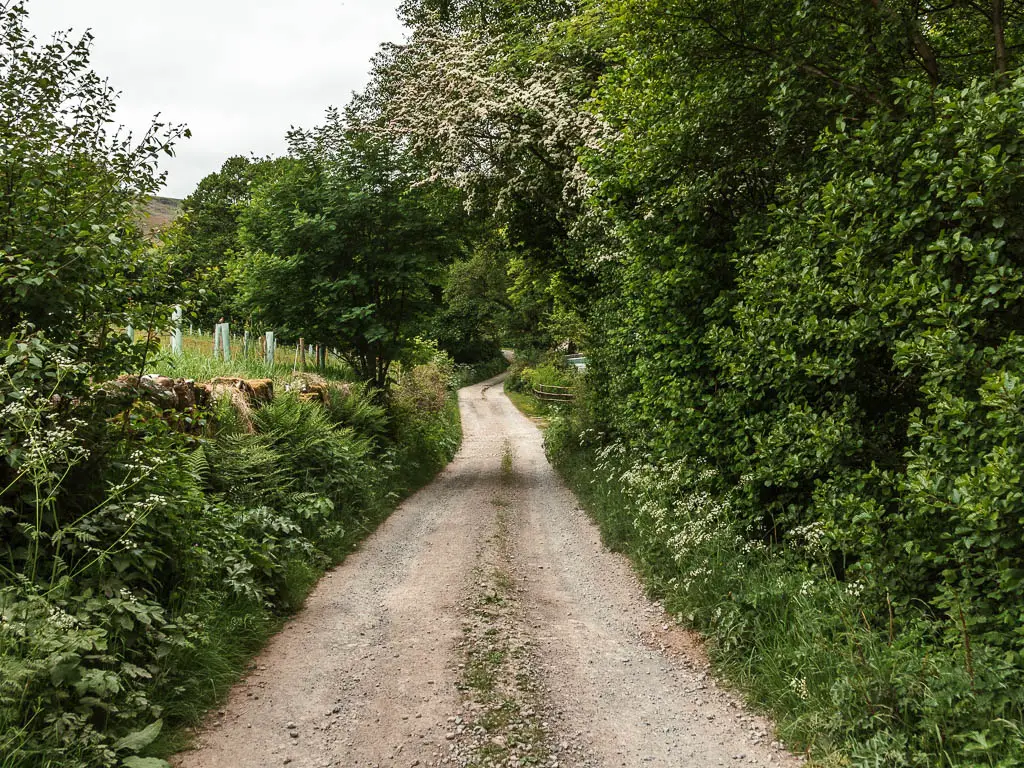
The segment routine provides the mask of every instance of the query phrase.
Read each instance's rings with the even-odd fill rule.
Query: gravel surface
[[[178,768],[252,768],[281,765],[303,768],[363,766],[541,766],[545,767],[799,765],[800,761],[774,744],[770,723],[750,713],[711,679],[697,638],[673,625],[658,605],[647,600],[626,559],[603,550],[597,530],[545,460],[539,430],[513,407],[495,379],[459,392],[465,442],[456,460],[429,486],[406,501],[344,564],[323,578],[304,608],[256,659],[252,670],[196,736],[194,748],[171,761]]]

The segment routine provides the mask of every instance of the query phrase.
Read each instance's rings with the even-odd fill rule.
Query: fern
[[[268,436],[260,435],[229,434],[220,436],[208,447],[214,489],[231,494],[235,500],[251,500],[268,496],[276,496],[291,489],[296,481],[290,475],[288,464],[284,462]]]
[[[210,475],[210,467],[204,446],[201,443],[194,451],[187,456],[185,463],[186,472],[193,477],[198,485],[205,487]]]

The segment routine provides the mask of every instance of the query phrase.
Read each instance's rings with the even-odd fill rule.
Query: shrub
[[[938,642],[927,613],[891,605],[892,612],[877,623],[870,619],[864,580],[837,581],[828,555],[829,541],[822,524],[811,524],[791,533],[789,546],[777,549],[752,540],[739,523],[732,505],[743,489],[724,495],[717,492],[716,472],[700,460],[639,458],[619,441],[601,445],[598,434],[574,431],[567,419],[557,419],[545,435],[549,454],[600,524],[606,543],[631,555],[649,586],[680,622],[699,629],[709,638],[714,661],[722,671],[741,684],[756,703],[775,711],[781,736],[794,747],[807,748],[821,761],[860,766],[1015,765],[1024,759],[1024,739],[1019,724],[1024,708],[1022,669],[995,648],[975,645],[972,659],[962,642]]]
[[[53,765],[90,767],[117,765],[151,745],[165,719],[171,726],[195,721],[237,677],[247,657],[273,631],[282,615],[297,609],[323,569],[336,562],[392,508],[396,499],[443,467],[458,444],[458,423],[446,385],[451,375],[442,364],[411,371],[389,413],[356,388],[334,384],[328,406],[285,392],[240,420],[231,401],[216,402],[211,412],[193,415],[206,428],[197,434],[179,433],[180,415],[169,418],[152,404],[127,401],[116,414],[108,400],[51,398],[24,391],[0,412],[0,423],[14,471],[0,498],[0,763],[5,768]],[[440,391],[442,399],[427,412],[420,407]],[[56,375],[74,375],[74,366],[63,366]]]

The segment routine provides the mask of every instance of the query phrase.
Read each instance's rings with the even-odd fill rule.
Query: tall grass
[[[295,371],[304,370],[300,366],[294,348],[278,347],[274,365],[268,365],[260,353],[258,344],[252,344],[248,354],[244,353],[241,344],[232,342],[230,359],[226,360],[213,355],[212,339],[185,335],[182,355],[173,355],[166,341],[153,356],[146,371],[175,378],[186,378],[198,381],[208,381],[216,377],[229,376],[252,378],[288,379]],[[351,380],[353,376],[351,368],[337,357],[329,354],[326,368],[321,369],[314,366],[312,357],[308,357],[305,369],[335,380]]]

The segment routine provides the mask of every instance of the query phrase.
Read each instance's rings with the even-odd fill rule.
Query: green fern
[[[187,456],[185,463],[185,468],[188,474],[191,475],[200,486],[206,486],[210,473],[210,467],[204,446],[201,443],[194,451]]]
[[[290,475],[289,468],[273,445],[270,437],[262,435],[226,434],[209,444],[208,450],[211,467],[211,482],[216,490],[231,494],[235,500],[249,500],[284,493],[291,489],[295,481]]]

